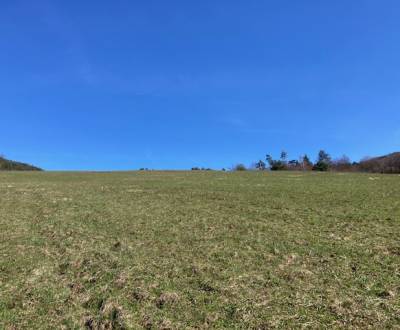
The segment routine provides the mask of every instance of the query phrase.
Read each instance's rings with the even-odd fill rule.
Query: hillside
[[[364,171],[380,173],[400,173],[400,152],[396,152],[383,156],[371,158],[366,159],[360,162],[360,169]]]
[[[1,157],[0,158],[0,171],[39,171],[43,170],[39,168],[31,165],[6,159],[7,158]]]

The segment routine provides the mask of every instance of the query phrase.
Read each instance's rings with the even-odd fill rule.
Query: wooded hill
[[[396,152],[384,156],[371,158],[367,158],[361,161],[359,165],[360,170],[363,171],[379,173],[400,173],[400,152]]]
[[[43,170],[39,168],[28,164],[9,160],[1,156],[0,157],[0,171],[39,171]]]

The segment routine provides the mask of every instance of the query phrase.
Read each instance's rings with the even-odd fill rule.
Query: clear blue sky
[[[379,155],[400,149],[400,2],[396,0],[301,0],[264,0],[140,1],[14,0],[0,2],[0,152],[13,159],[29,162],[50,170],[119,170],[143,167],[170,169],[181,169],[199,166],[222,168],[241,162],[248,164],[270,153],[276,156],[285,148],[291,159],[308,152],[313,159],[321,147],[334,156],[345,154],[356,160],[366,155]]]

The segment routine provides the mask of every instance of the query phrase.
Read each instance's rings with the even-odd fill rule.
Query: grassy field
[[[391,175],[308,173],[138,172],[133,173],[0,173],[0,329],[142,329],[175,329],[220,328],[235,329],[304,328],[400,328],[400,175]]]

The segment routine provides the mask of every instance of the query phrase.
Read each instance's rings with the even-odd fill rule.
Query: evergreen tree
[[[330,155],[323,150],[319,150],[317,161],[313,168],[313,170],[318,171],[327,171],[329,168],[331,164],[331,159]]]

